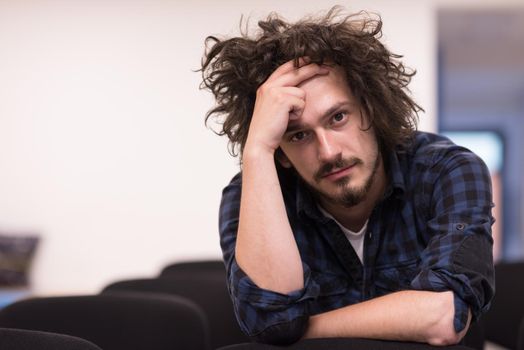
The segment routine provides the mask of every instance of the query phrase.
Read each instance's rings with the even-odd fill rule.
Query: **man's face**
[[[355,100],[346,81],[344,70],[339,67],[333,67],[327,75],[318,75],[297,86],[306,92],[305,107],[299,118],[291,120],[280,146],[283,153],[279,158],[282,166],[293,167],[320,200],[349,207],[358,204],[364,200],[376,178],[378,169],[382,169],[380,152],[373,129],[369,127],[367,117],[362,118],[359,104]]]

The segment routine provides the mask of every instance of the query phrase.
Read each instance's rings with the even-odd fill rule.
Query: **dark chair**
[[[181,276],[174,274],[164,278],[127,280],[113,283],[107,286],[102,292],[103,294],[127,291],[146,293],[158,293],[170,295],[178,295],[190,299],[202,309],[206,315],[209,323],[210,342],[213,349],[227,345],[241,343],[249,341],[248,337],[243,334],[240,329],[234,315],[233,308],[227,289],[224,277],[219,274],[205,274],[202,276],[198,273],[189,275],[182,271]]]
[[[510,263],[500,263],[495,266],[496,292],[490,310],[484,315],[483,319],[485,327],[485,339],[510,349],[515,349],[517,345],[518,328],[524,315],[524,262],[512,262]]]
[[[83,339],[66,335],[53,333],[18,329],[0,328],[0,348],[3,350],[84,350],[101,350],[99,347]]]
[[[476,322],[471,324],[468,331],[462,341],[462,345],[469,347],[476,350],[483,350],[485,346],[484,324],[481,318],[480,320]]]
[[[223,261],[219,260],[204,260],[198,261],[185,261],[174,263],[163,268],[160,273],[159,277],[162,278],[174,276],[181,276],[194,275],[205,276],[209,275],[214,276],[222,276],[224,281],[226,278],[226,272],[225,267]]]
[[[92,342],[105,350],[177,350],[209,350],[207,327],[205,317],[199,307],[187,299],[175,296],[149,296],[130,294],[108,295],[36,298],[20,301],[10,305],[0,311],[0,327],[26,329],[65,334],[82,338]]]
[[[239,344],[220,348],[219,350],[276,350],[280,349],[293,350],[376,350],[433,350],[437,349],[442,350],[470,350],[471,348],[460,345],[441,347],[436,347],[425,344],[417,343],[400,342],[363,339],[337,338],[327,338],[325,339],[310,339],[302,340],[288,347],[282,347],[264,344],[254,343]]]
[[[520,323],[520,327],[519,328],[517,346],[517,350],[524,350],[524,317],[523,317]]]

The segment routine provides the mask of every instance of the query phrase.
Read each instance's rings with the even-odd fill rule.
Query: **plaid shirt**
[[[296,176],[279,169],[279,177],[289,220],[301,255],[304,273],[304,288],[286,295],[258,288],[239,267],[235,259],[235,247],[239,216],[241,188],[241,173],[237,174],[223,191],[219,224],[221,245],[228,274],[228,286],[239,323],[245,333],[257,340],[265,342],[291,342],[300,338],[305,330],[309,316],[363,301],[400,290],[453,291],[455,308],[454,327],[457,332],[463,329],[467,321],[468,306],[475,320],[488,308],[494,292],[491,226],[494,220],[491,214],[492,202],[490,175],[484,163],[472,152],[454,144],[444,137],[417,131],[415,139],[409,149],[389,155],[385,162],[389,181],[383,200],[376,205],[369,220],[364,240],[364,263],[362,264],[338,224],[321,214],[312,196]]]

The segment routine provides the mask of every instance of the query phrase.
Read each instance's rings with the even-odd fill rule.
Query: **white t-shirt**
[[[330,214],[326,210],[319,206],[318,206],[323,215],[335,221],[341,229],[352,246],[362,264],[363,264],[363,248],[365,233],[367,229],[368,219],[365,223],[359,232],[354,232],[348,229],[341,224]]]

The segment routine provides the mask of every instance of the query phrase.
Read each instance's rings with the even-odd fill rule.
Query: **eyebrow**
[[[353,104],[349,101],[340,101],[332,106],[322,114],[321,120],[323,120],[329,117],[338,110],[345,106],[352,106]],[[286,134],[299,130],[307,128],[307,124],[299,122],[290,122],[285,132],[285,134]]]

